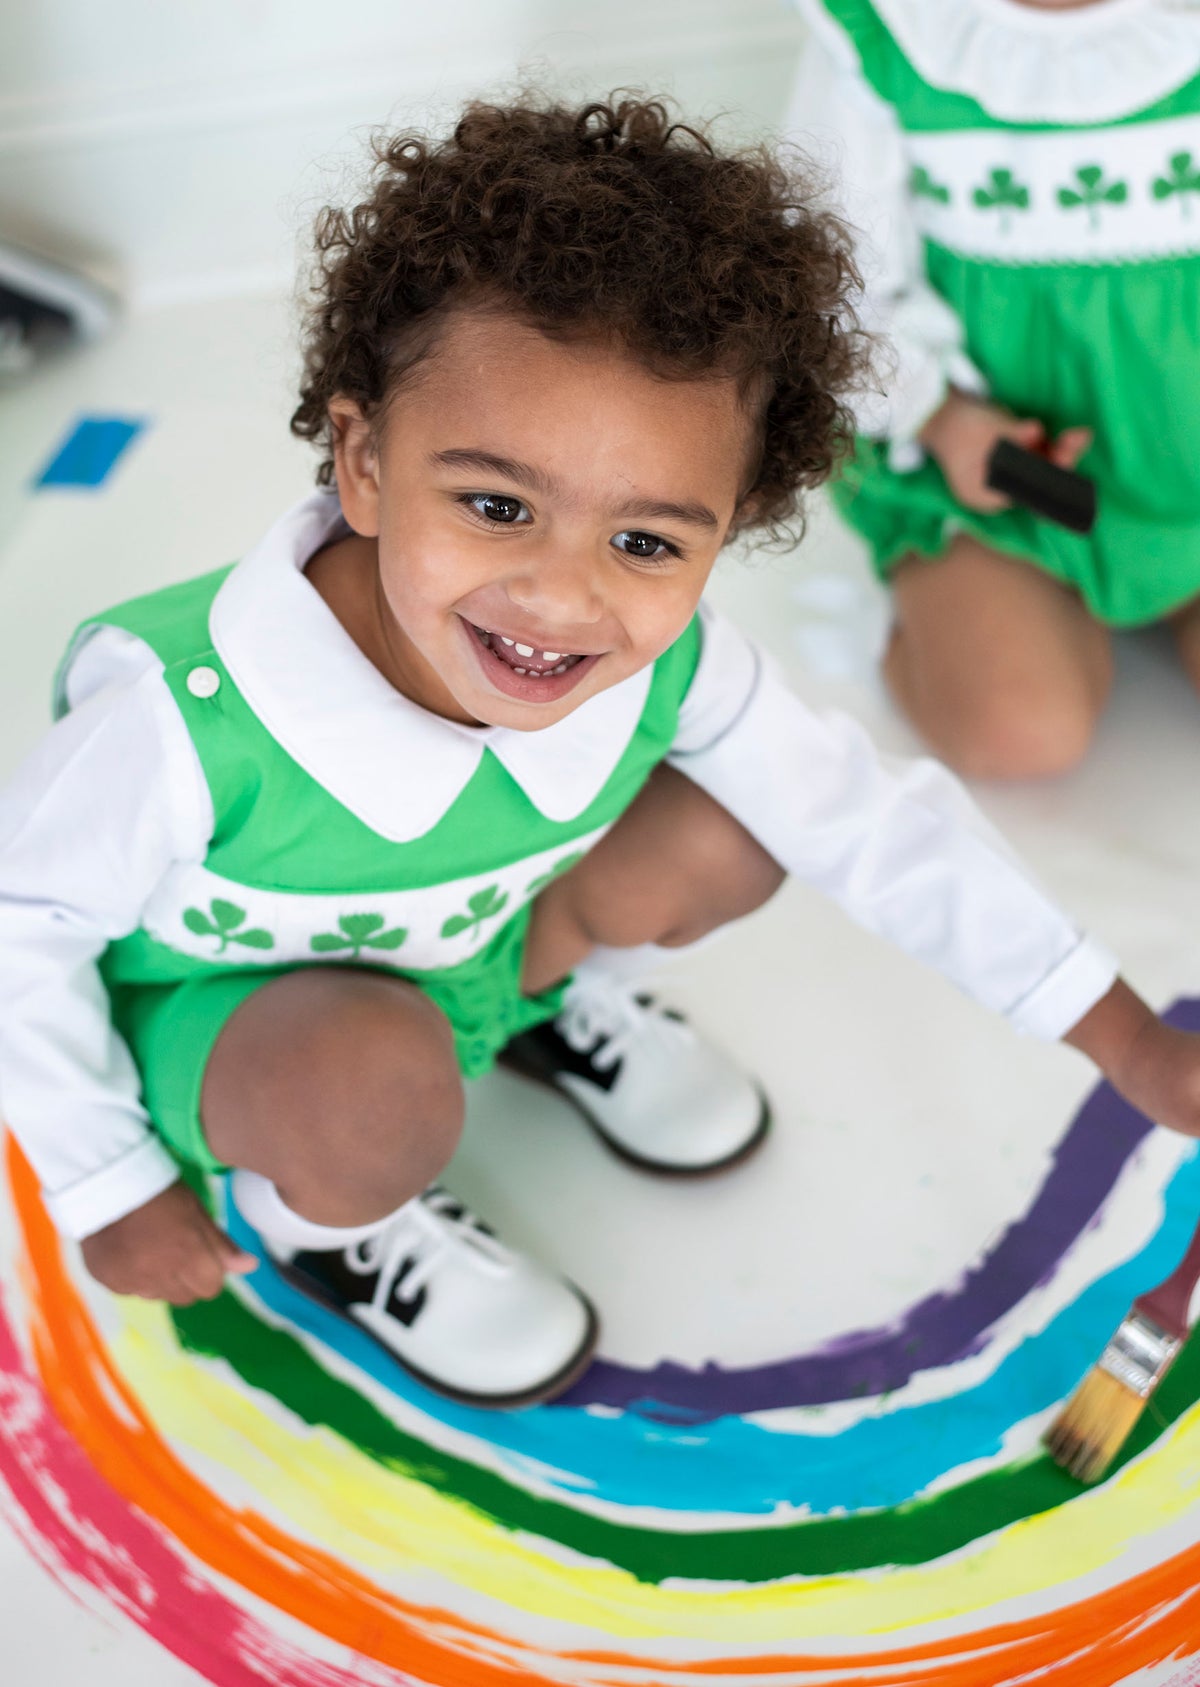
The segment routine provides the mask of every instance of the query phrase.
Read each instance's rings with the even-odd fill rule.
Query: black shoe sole
[[[272,1264],[282,1277],[308,1298],[323,1306],[373,1342],[398,1367],[430,1390],[459,1404],[487,1409],[508,1410],[546,1403],[569,1389],[583,1374],[591,1364],[599,1338],[599,1317],[591,1301],[578,1288],[574,1290],[586,1309],[588,1321],[584,1337],[577,1352],[558,1372],[534,1389],[505,1395],[490,1394],[482,1395],[447,1385],[403,1358],[366,1325],[355,1318],[347,1308],[321,1284],[306,1273],[280,1261],[272,1260]]]
[[[696,1180],[722,1173],[741,1164],[759,1149],[769,1132],[773,1119],[770,1105],[764,1093],[755,1086],[761,1105],[759,1120],[752,1135],[730,1154],[718,1160],[695,1166],[681,1166],[657,1161],[639,1155],[614,1138],[583,1101],[556,1081],[554,1077],[526,1063],[520,1054],[504,1050],[498,1057],[498,1064],[519,1076],[552,1092],[571,1105],[589,1125],[607,1149],[618,1159],[640,1171],[666,1179],[677,1180]]]

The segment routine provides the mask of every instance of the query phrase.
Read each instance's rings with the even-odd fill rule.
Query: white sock
[[[318,1251],[339,1251],[366,1239],[386,1226],[395,1215],[390,1213],[381,1219],[357,1226],[331,1226],[319,1224],[296,1213],[282,1200],[274,1183],[269,1179],[252,1171],[237,1168],[231,1176],[231,1193],[239,1212],[268,1245],[281,1252]]]
[[[682,959],[701,950],[720,937],[727,928],[721,927],[689,944],[677,946],[666,946],[655,943],[646,943],[624,948],[600,945],[594,948],[574,970],[574,974],[585,978],[592,974],[628,982],[649,978]]]

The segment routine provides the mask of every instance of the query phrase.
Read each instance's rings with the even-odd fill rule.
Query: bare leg
[[[894,577],[896,623],[883,667],[894,697],[936,754],[967,776],[997,779],[1043,777],[1067,771],[1083,758],[1112,684],[1112,653],[1107,631],[1089,615],[1079,598],[1037,568],[994,551],[960,533],[939,560],[914,558],[901,564]]]
[[[1200,692],[1200,598],[1194,600],[1170,618],[1170,625],[1183,665],[1194,688]]]
[[[526,949],[522,988],[531,994],[551,987],[599,944],[625,948],[651,941],[671,947],[686,944],[762,905],[782,883],[785,871],[733,816],[683,775],[664,766],[657,769],[633,806],[576,868],[546,888],[535,904]]]
[[[365,1225],[390,1214],[434,1180],[454,1153],[463,1123],[463,1093],[449,1025],[437,1007],[406,981],[341,967],[300,970],[264,985],[234,1013],[216,1042],[203,1082],[201,1110],[206,1136],[214,1154],[226,1163],[271,1179],[290,1209],[318,1225]]]

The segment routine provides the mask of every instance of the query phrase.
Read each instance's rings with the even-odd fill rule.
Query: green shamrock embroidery
[[[915,197],[925,197],[944,205],[949,204],[951,197],[950,189],[946,185],[935,180],[923,165],[914,165],[909,178],[909,191]]]
[[[1015,210],[1028,211],[1030,204],[1030,192],[1027,186],[1016,181],[1012,171],[1006,168],[993,168],[990,173],[986,184],[973,190],[972,201],[976,208],[983,210],[996,209],[999,213],[1000,228],[1002,233],[1007,233],[1011,224],[1011,213]]]
[[[466,931],[475,931],[482,925],[483,921],[498,915],[508,902],[507,893],[500,893],[498,885],[492,885],[468,897],[469,914],[450,916],[441,927],[441,937],[450,938]]]
[[[526,895],[535,896],[551,882],[568,871],[583,859],[585,851],[577,851],[562,858],[547,871],[537,877],[526,886]]]
[[[1154,178],[1152,185],[1153,198],[1162,201],[1176,194],[1184,218],[1191,218],[1191,202],[1189,196],[1200,193],[1200,171],[1194,164],[1193,155],[1189,150],[1170,156],[1168,175]]]
[[[190,907],[184,910],[182,917],[184,923],[190,931],[199,936],[214,936],[220,940],[216,955],[223,954],[231,942],[252,949],[268,950],[274,948],[274,937],[262,928],[238,929],[247,919],[246,911],[229,901],[215,897],[211,902],[208,916],[199,908]]]
[[[406,928],[385,929],[386,919],[382,914],[366,913],[339,916],[337,933],[320,933],[312,937],[310,947],[315,953],[330,953],[349,950],[351,960],[357,959],[363,948],[390,951],[398,949],[405,941],[409,933]]]
[[[1128,196],[1128,183],[1118,180],[1105,184],[1103,168],[1097,165],[1078,167],[1075,173],[1078,188],[1064,187],[1057,189],[1058,203],[1065,208],[1086,207],[1090,227],[1094,230],[1099,227],[1099,207],[1105,203],[1116,205],[1124,203]]]

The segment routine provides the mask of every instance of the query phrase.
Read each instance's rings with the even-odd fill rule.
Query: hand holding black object
[[[1057,466],[1038,453],[1025,449],[1008,439],[998,439],[987,459],[987,486],[1038,514],[1079,534],[1089,533],[1095,524],[1097,503],[1095,482],[1078,471]]]

